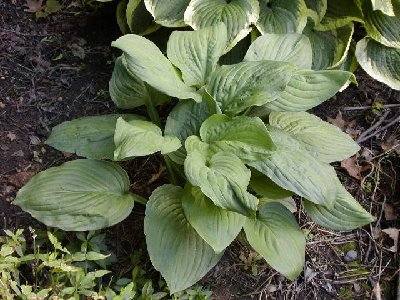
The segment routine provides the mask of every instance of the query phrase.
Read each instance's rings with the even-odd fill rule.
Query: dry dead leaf
[[[389,250],[395,253],[397,252],[398,247],[399,233],[399,229],[393,228],[386,228],[388,229],[384,229],[381,231],[385,233],[393,240],[394,244]]]
[[[7,137],[10,141],[14,141],[16,139],[16,135],[14,133],[10,132],[6,135]]]
[[[361,173],[362,169],[360,165],[358,163],[358,159],[357,155],[356,155],[342,161],[341,163],[341,167],[345,169],[351,177],[352,177],[358,180],[361,180]]]
[[[330,123],[336,126],[342,130],[342,131],[347,133],[348,134],[354,139],[360,134],[360,130],[356,130],[355,127],[357,123],[356,124],[356,120],[348,121],[350,122],[345,121],[342,117],[342,112],[341,114],[340,110],[335,118],[329,118],[328,116],[327,121]]]
[[[34,172],[20,172],[13,175],[8,176],[7,178],[7,182],[10,184],[14,185],[14,186],[19,188],[25,185],[35,174]]]
[[[24,156],[24,152],[21,150],[19,150],[15,152],[10,156],[15,157],[23,157]]]
[[[39,145],[41,142],[41,140],[39,139],[40,138],[34,135],[30,135],[29,137],[30,141],[30,144],[33,145]]]
[[[387,203],[385,203],[384,207],[384,211],[385,219],[388,221],[396,220],[397,218],[396,213],[395,215],[395,211],[393,207],[393,206]]]
[[[25,6],[28,8],[24,10],[28,12],[35,13],[41,11],[43,8],[43,0],[26,0],[26,4],[23,6]]]
[[[328,117],[327,120],[330,123],[338,127],[343,131],[345,131],[347,124],[347,122],[343,120],[342,115],[343,114],[339,111],[337,115],[334,119]]]
[[[400,142],[396,137],[395,135],[391,135],[391,136],[387,138],[385,142],[384,142],[380,145],[382,149],[386,152],[386,151],[390,151],[392,148],[399,156],[400,154]]]

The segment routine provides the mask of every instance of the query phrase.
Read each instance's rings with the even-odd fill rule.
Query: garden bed
[[[400,113],[400,93],[372,79],[362,71],[357,71],[358,86],[352,85],[332,99],[313,110],[316,115],[335,124],[355,138],[363,137],[360,154],[334,166],[345,186],[378,220],[369,226],[349,232],[334,232],[323,229],[310,221],[299,206],[296,216],[302,229],[307,233],[306,262],[303,274],[294,281],[289,281],[270,268],[243,244],[237,241],[227,249],[223,258],[200,283],[211,290],[216,299],[366,299],[372,297],[379,299],[393,299],[396,293],[398,268],[397,247],[390,236],[398,236],[400,201],[399,197],[400,185],[396,179],[397,174],[400,169],[399,123],[390,124]],[[18,190],[35,174],[52,166],[57,166],[76,157],[72,154],[59,152],[43,144],[52,127],[64,121],[84,116],[112,113],[117,111],[108,94],[108,85],[117,51],[111,49],[110,45],[120,34],[115,21],[113,4],[95,9],[82,7],[79,1],[63,1],[64,9],[59,13],[36,20],[34,14],[25,11],[25,1],[16,0],[0,2],[0,229],[13,229],[44,226],[10,203]],[[127,258],[134,250],[145,249],[143,230],[144,207],[137,204],[129,219],[106,230],[110,249],[117,254],[118,261],[113,268],[116,273],[121,272]],[[127,168],[132,184],[131,189],[147,198],[156,187],[166,182],[165,169],[160,156],[154,155],[148,158],[137,159],[128,163]],[[170,108],[165,106],[161,117],[165,119]],[[154,279],[158,276],[147,263]],[[375,129],[366,134],[366,130],[375,124]],[[145,113],[139,109],[135,113]]]

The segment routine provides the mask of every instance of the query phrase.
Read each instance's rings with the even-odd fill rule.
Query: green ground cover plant
[[[178,300],[208,300],[211,295],[210,291],[198,287],[181,292],[169,297],[164,281],[159,281],[159,286],[153,286],[153,282],[148,276],[141,262],[142,255],[140,251],[131,255],[131,270],[123,277],[114,274],[109,270],[116,261],[115,255],[109,251],[105,243],[105,234],[91,231],[86,234],[80,232],[76,234],[75,239],[67,238],[65,232],[60,231],[50,232],[29,228],[29,234],[20,228],[15,232],[4,230],[5,235],[0,237],[0,294],[4,300],[18,299],[29,300],[56,299],[68,299],[119,300],[126,299],[149,300],[169,299]]]
[[[143,3],[158,23],[164,26],[181,26],[183,21],[193,27],[194,31],[174,31],[169,37],[165,55],[153,42],[140,35],[126,34],[111,44],[123,53],[117,58],[109,87],[110,95],[117,107],[130,110],[143,105],[147,108],[148,118],[133,114],[118,114],[86,117],[62,123],[54,128],[46,144],[62,151],[72,152],[84,158],[68,162],[40,173],[18,192],[14,203],[45,224],[68,231],[95,230],[114,225],[127,217],[136,203],[147,206],[144,224],[147,247],[153,266],[164,276],[171,293],[182,291],[200,280],[221,258],[225,249],[242,231],[251,247],[263,257],[269,265],[290,279],[295,279],[303,269],[305,257],[305,237],[291,211],[296,204],[291,197],[298,194],[310,219],[318,224],[336,230],[351,230],[375,220],[343,187],[330,163],[343,160],[355,154],[360,148],[348,135],[306,111],[322,103],[356,80],[352,73],[354,61],[351,56],[352,16],[336,16],[336,10],[324,1],[294,1],[300,3],[299,16],[293,19],[285,19],[286,10],[275,6],[284,5],[285,1],[260,2],[256,1],[190,1],[181,10],[183,15],[175,16],[162,9],[167,2],[147,1]],[[160,153],[164,158],[171,183],[156,188],[148,200],[131,192],[128,175],[117,162]],[[249,33],[254,24],[262,35],[251,34],[251,44],[242,56],[237,43]],[[158,115],[158,107],[167,103],[174,105],[165,122]],[[232,53],[238,62],[225,64],[223,58]],[[209,20],[207,12],[215,13],[220,11],[220,17]],[[360,9],[359,1],[354,8]]]

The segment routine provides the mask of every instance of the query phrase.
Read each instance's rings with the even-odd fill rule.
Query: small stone
[[[357,251],[353,250],[349,250],[351,251],[348,251],[344,257],[344,261],[347,262],[351,262],[357,259],[358,255]]]

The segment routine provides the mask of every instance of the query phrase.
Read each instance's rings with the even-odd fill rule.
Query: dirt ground
[[[395,299],[399,268],[397,250],[400,222],[400,184],[397,179],[400,169],[399,153],[400,126],[396,118],[400,115],[400,94],[371,79],[362,71],[357,71],[358,86],[353,85],[313,111],[323,119],[327,119],[361,141],[362,149],[358,155],[335,166],[341,180],[358,200],[377,217],[377,221],[361,229],[348,232],[334,232],[318,227],[307,218],[299,203],[297,214],[301,227],[308,234],[305,271],[297,280],[290,282],[267,266],[265,262],[238,241],[228,248],[221,262],[202,280],[201,284],[213,290],[216,299]],[[34,14],[25,11],[26,0],[0,0],[0,228],[17,228],[41,225],[10,203],[18,190],[35,174],[40,171],[74,158],[71,154],[58,152],[43,144],[50,133],[51,127],[64,121],[83,116],[116,112],[107,92],[115,55],[109,44],[120,35],[114,16],[115,7],[111,4],[101,9],[83,8],[78,1],[61,1],[64,7],[61,12],[36,20]],[[107,230],[110,245],[119,258],[117,268],[124,265],[124,261],[134,249],[143,247],[143,207],[138,206],[127,220]],[[147,196],[155,186],[162,184],[165,180],[161,159],[155,155],[149,158],[135,160],[127,166],[135,191]],[[167,107],[162,115],[167,115]]]

